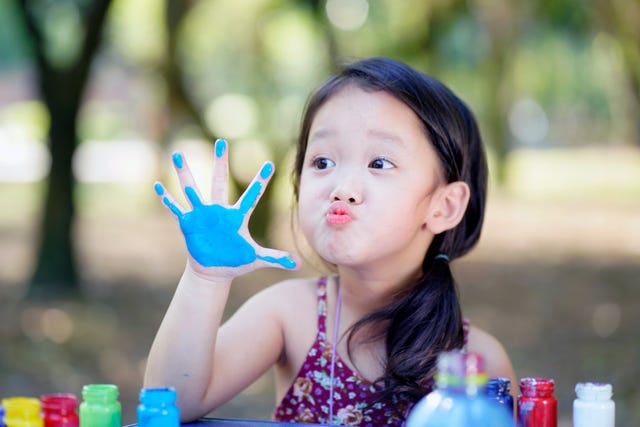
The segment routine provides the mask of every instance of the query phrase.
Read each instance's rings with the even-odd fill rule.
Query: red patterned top
[[[377,395],[380,390],[379,386],[371,383],[352,370],[345,364],[340,356],[336,353],[333,394],[334,400],[333,419],[329,421],[330,407],[329,409],[330,394],[332,345],[328,340],[326,334],[327,299],[326,294],[326,276],[318,281],[318,334],[295,380],[272,415],[275,421],[344,425],[369,427],[380,426],[402,426],[413,403],[405,399],[389,402],[378,400]],[[468,324],[465,318],[464,331],[466,347]]]

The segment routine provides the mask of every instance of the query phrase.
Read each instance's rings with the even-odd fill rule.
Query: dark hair
[[[452,260],[467,253],[479,239],[483,222],[488,174],[484,150],[477,124],[471,110],[451,90],[434,78],[419,72],[404,64],[388,58],[371,58],[349,64],[319,87],[308,101],[302,122],[293,174],[295,196],[298,200],[300,179],[311,125],[316,114],[326,101],[346,86],[353,85],[368,91],[382,91],[392,95],[412,109],[424,127],[425,134],[438,154],[447,182],[465,181],[470,189],[470,198],[464,217],[456,227],[435,236],[423,260],[422,276],[412,288],[398,295],[391,303],[359,320],[348,333],[349,353],[355,333],[364,328],[375,332],[371,340],[385,338],[387,363],[384,374],[377,382],[382,385],[381,398],[385,399],[401,397],[416,401],[430,390],[431,381],[436,370],[436,360],[439,352],[463,347],[464,340],[462,315],[455,282],[446,259],[435,255],[445,254]]]

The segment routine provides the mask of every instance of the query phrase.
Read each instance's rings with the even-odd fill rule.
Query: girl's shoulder
[[[479,354],[483,356],[485,362],[487,373],[490,377],[508,377],[515,382],[515,377],[512,364],[508,355],[505,349],[498,339],[483,329],[470,325],[468,335],[467,351]]]
[[[284,317],[290,317],[290,315],[296,315],[301,310],[307,310],[314,307],[317,303],[318,278],[294,278],[281,281],[267,287],[254,295],[251,299],[253,304],[258,304],[264,307],[270,307]]]

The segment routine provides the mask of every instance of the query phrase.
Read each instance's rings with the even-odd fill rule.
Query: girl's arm
[[[232,397],[256,379],[272,365],[281,353],[283,345],[282,330],[273,301],[269,301],[269,292],[249,300],[224,327],[220,327],[232,280],[239,275],[264,267],[295,269],[298,264],[292,255],[272,249],[263,248],[253,241],[248,230],[249,217],[273,173],[273,167],[269,162],[264,166],[235,205],[228,206],[228,158],[225,141],[219,140],[216,144],[216,158],[210,204],[204,203],[182,154],[174,152],[173,159],[181,186],[192,209],[184,210],[159,182],[155,184],[156,191],[163,203],[177,218],[189,252],[187,265],[150,350],[143,387],[169,386],[176,388],[182,421],[190,420],[206,414]]]

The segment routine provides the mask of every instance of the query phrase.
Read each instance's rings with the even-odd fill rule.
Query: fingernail
[[[261,178],[264,179],[268,178],[272,174],[273,170],[273,166],[269,163],[268,163],[264,165],[261,170],[260,173]]]
[[[173,153],[172,157],[174,165],[178,168],[181,169],[183,166],[183,159],[181,155],[182,154],[175,152],[177,153]]]
[[[295,261],[292,257],[288,256],[289,257],[285,257],[282,263],[283,266],[287,268],[292,269],[296,267],[297,265]]]
[[[215,144],[215,153],[217,158],[218,158],[222,157],[226,149],[226,141],[223,139],[218,139]]]
[[[160,196],[164,194],[164,190],[163,186],[159,183],[156,183],[154,186],[155,192]]]

